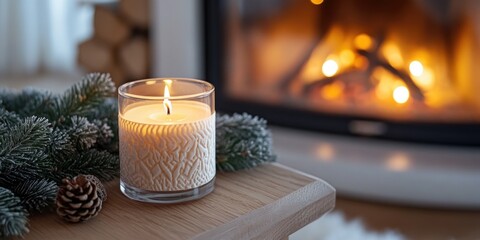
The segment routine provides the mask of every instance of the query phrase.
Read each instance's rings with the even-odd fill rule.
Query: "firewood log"
[[[110,66],[112,66],[114,60],[113,51],[110,46],[97,39],[89,39],[79,44],[78,49],[78,61],[80,65],[84,67],[88,71],[95,71],[100,72],[107,71]]]
[[[121,0],[119,3],[119,9],[120,13],[124,16],[127,21],[138,28],[147,29],[149,25],[150,15],[149,10],[150,0]]]
[[[123,20],[115,10],[101,5],[95,6],[94,23],[94,35],[99,39],[113,46],[117,46],[126,40],[130,34],[130,28],[127,23]]]
[[[106,72],[110,73],[112,79],[117,87],[118,87],[123,84],[127,81],[127,76],[125,75],[125,71],[117,64],[115,64],[109,67],[109,68]]]
[[[144,37],[135,37],[120,47],[119,52],[119,57],[121,66],[125,71],[128,76],[133,79],[137,79],[144,78],[148,76],[149,67],[150,63],[149,54],[149,48],[147,39]]]

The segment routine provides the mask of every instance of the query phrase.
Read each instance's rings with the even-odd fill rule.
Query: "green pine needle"
[[[4,169],[0,174],[0,187],[4,187],[9,188],[22,182],[28,179],[41,178],[42,178],[44,173],[43,174],[42,170],[35,166],[31,167],[26,167],[19,165],[13,165],[9,167]]]
[[[63,176],[60,178],[55,178],[59,183],[63,177],[72,177],[76,176],[80,174],[89,175],[93,175],[97,177],[102,181],[109,181],[113,179],[118,176],[119,172],[119,163],[118,156],[110,153],[106,151],[99,151],[95,149],[91,149],[89,150],[69,157],[62,162],[57,165],[57,172],[55,172],[54,176]]]
[[[0,156],[3,154],[7,154],[17,152],[21,152],[26,151],[27,153],[31,151],[38,150],[43,150],[44,146],[48,143],[49,139],[49,135],[51,131],[50,124],[47,119],[34,116],[25,118],[8,128],[11,129],[7,132],[0,133],[0,143],[2,146],[0,152]]]
[[[10,125],[12,125],[19,122],[20,121],[20,117],[16,114],[12,112],[8,111],[0,106],[0,125],[4,125],[4,127],[6,127]],[[5,131],[1,131],[2,133]]]
[[[2,104],[8,111],[13,111],[21,117],[27,117],[33,115],[50,119],[54,111],[55,102],[56,98],[52,94],[48,92],[43,92],[33,89],[25,89],[20,92],[16,94],[10,92],[8,95],[5,90],[1,95],[0,93],[0,100],[2,100]]]
[[[29,167],[39,167],[44,169],[49,167],[49,164],[44,161],[48,157],[44,151],[46,145],[49,143],[51,130],[50,125],[47,119],[33,116],[34,117],[29,117],[22,120],[20,122],[9,127],[7,131],[0,133],[0,172],[13,165]]]
[[[71,138],[69,134],[64,130],[58,129],[57,127],[52,133],[50,137],[50,143],[48,144],[47,151],[51,159],[55,162],[56,162],[60,159],[64,159],[65,157],[73,155],[75,153],[76,149],[73,142],[72,143]]]
[[[267,162],[272,162],[276,160],[276,156],[273,154],[271,133],[268,129],[266,120],[243,113],[244,114],[222,115],[217,116],[216,121],[216,152],[217,170],[224,171],[234,171],[242,169],[252,168],[260,164]]]
[[[66,131],[70,136],[72,141],[77,148],[77,149],[81,151],[90,149],[96,142],[98,137],[98,127],[94,124],[90,122],[86,117],[73,116],[64,123],[64,125],[70,127]]]
[[[28,214],[25,208],[21,204],[21,200],[17,197],[9,190],[0,186],[0,238],[5,238],[15,236],[21,236],[29,232],[27,225],[28,220],[27,218]]]
[[[76,84],[66,91],[62,97],[57,102],[57,123],[61,123],[70,116],[78,115],[79,116],[85,116],[90,115],[98,111],[97,107],[103,104],[105,98],[113,96],[116,88],[109,74],[95,73],[91,73],[86,75],[82,81]]]
[[[101,121],[97,119],[92,122],[94,125],[96,129],[97,134],[96,144],[101,147],[105,149],[112,140],[114,136],[114,134],[111,128],[106,122],[107,121]]]
[[[14,106],[10,108],[20,115],[20,116],[25,117],[34,116],[32,115],[43,117],[50,117],[52,113],[55,99],[50,92],[42,92],[37,90],[31,89],[26,89],[21,92],[12,103],[14,103]]]
[[[97,111],[92,111],[88,116],[89,119],[96,119],[92,122],[98,127],[99,135],[96,146],[97,148],[109,151],[111,153],[118,154],[118,141],[119,143],[118,134],[118,109],[117,100],[113,98],[106,98],[97,109]]]
[[[8,188],[18,197],[21,199],[21,204],[30,212],[41,212],[44,210],[53,206],[58,188],[56,182],[46,179],[27,179]]]

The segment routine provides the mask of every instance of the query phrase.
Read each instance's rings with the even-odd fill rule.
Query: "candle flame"
[[[167,87],[168,85],[168,88],[170,88],[172,84],[173,81],[170,79],[166,79],[165,81],[164,79],[164,83]]]
[[[170,84],[166,84],[164,90],[164,99],[163,103],[165,111],[167,115],[170,115],[172,110],[172,104],[170,100],[169,101],[170,96],[169,87]]]

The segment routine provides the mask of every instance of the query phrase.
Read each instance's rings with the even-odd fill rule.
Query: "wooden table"
[[[229,173],[217,174],[214,192],[202,199],[188,203],[173,205],[148,204],[132,201],[123,196],[119,189],[118,181],[107,184],[108,198],[102,211],[95,219],[79,224],[70,224],[64,222],[54,214],[45,214],[31,217],[31,231],[25,239],[159,239],[282,239],[325,214],[335,206],[335,189],[323,181],[319,179],[288,168],[278,164],[270,164],[253,169]]]

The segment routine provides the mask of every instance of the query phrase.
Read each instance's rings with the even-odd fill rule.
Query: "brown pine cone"
[[[97,193],[100,199],[104,202],[107,200],[107,193],[105,188],[101,181],[96,177],[93,175],[84,175],[87,180],[92,183],[97,187]]]
[[[102,207],[103,199],[106,199],[106,193],[100,181],[96,177],[89,175],[79,175],[72,179],[66,178],[62,180],[63,183],[58,190],[56,199],[57,213],[60,216],[65,220],[69,222],[82,222],[94,217],[98,214]]]

